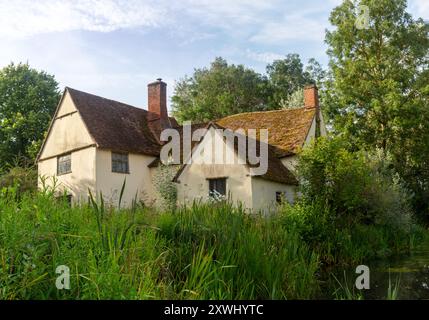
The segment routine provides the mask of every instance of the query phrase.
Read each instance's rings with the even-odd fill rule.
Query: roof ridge
[[[120,104],[124,106],[136,109],[141,110],[145,112],[149,113],[149,111],[140,107],[137,107],[123,102],[107,98],[94,94],[83,91],[66,86],[65,89],[66,91],[67,89],[70,93],[70,90],[79,93],[91,96],[108,101],[109,101]]]
[[[288,111],[295,110],[306,109],[310,110],[314,108],[308,108],[304,106],[301,107],[295,108],[287,108],[272,110],[258,111],[254,111],[238,113],[226,116],[222,118],[215,120],[216,121],[217,121],[233,117],[238,116],[250,114],[265,113],[271,113]]]

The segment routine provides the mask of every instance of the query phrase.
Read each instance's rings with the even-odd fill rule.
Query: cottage
[[[167,105],[166,83],[160,79],[148,85],[148,111],[70,88],[66,88],[51,123],[45,140],[37,157],[39,177],[39,185],[57,183],[59,191],[66,191],[74,204],[88,200],[88,192],[98,195],[103,194],[104,200],[116,205],[123,183],[126,178],[126,188],[122,198],[124,205],[131,205],[134,199],[141,200],[148,204],[155,203],[160,196],[154,185],[154,179],[161,166],[160,156],[161,151],[166,142],[161,139],[161,133],[167,129],[173,129],[183,136],[184,127],[179,125],[174,118],[168,116]],[[197,142],[193,144],[189,154],[182,155],[174,181],[177,186],[179,204],[184,204],[199,200],[207,199],[212,192],[227,196],[234,202],[240,202],[247,208],[255,211],[272,207],[283,198],[293,202],[296,192],[297,180],[294,174],[294,169],[300,149],[318,135],[327,135],[319,105],[317,87],[308,85],[304,90],[305,102],[302,108],[237,114],[208,123],[194,125],[192,130],[204,128],[207,133]],[[200,147],[210,134],[215,136],[218,128],[234,130],[268,129],[267,168],[263,173],[253,174],[252,167],[249,163],[217,164],[188,162],[185,158],[201,152]]]

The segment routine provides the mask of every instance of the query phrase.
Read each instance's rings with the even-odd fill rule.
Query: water
[[[372,299],[387,299],[388,293],[389,279],[392,287],[398,287],[396,299],[402,299],[404,300],[429,299],[429,243],[425,243],[417,248],[413,249],[411,253],[407,255],[397,256],[389,259],[374,261],[367,264],[370,270],[370,290],[358,290],[355,286],[355,280],[360,275],[355,273],[355,268],[350,268],[346,269],[338,267],[328,272],[329,278],[324,281],[322,298],[327,299],[342,299],[347,298],[346,287],[352,294],[353,298]]]

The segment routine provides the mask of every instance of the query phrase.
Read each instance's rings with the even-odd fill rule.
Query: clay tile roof
[[[66,88],[86,125],[87,129],[99,148],[108,149],[119,152],[135,153],[158,156],[162,145],[159,140],[159,136],[165,125],[179,130],[182,136],[182,127],[178,125],[174,118],[170,118],[166,121],[162,121],[157,115],[146,110],[70,88]],[[234,115],[223,118],[213,123],[216,126],[233,130],[241,129],[269,129],[269,159],[268,171],[260,177],[273,181],[290,184],[297,184],[295,176],[284,166],[279,158],[297,153],[304,142],[315,114],[315,108],[300,108],[271,111],[244,113]],[[192,131],[204,127],[208,127],[211,123],[192,124]],[[149,166],[157,166],[159,162],[158,158]]]
[[[298,181],[294,174],[285,166],[277,156],[271,146],[269,146],[268,151],[268,165],[267,172],[260,177],[269,180],[282,183],[292,185],[298,185]]]
[[[161,148],[156,137],[161,128],[160,119],[144,109],[134,107],[126,104],[87,93],[66,87],[89,132],[99,147],[119,152],[135,153],[158,156]],[[170,119],[173,124],[177,124],[174,119]]]
[[[298,153],[304,143],[316,112],[316,108],[304,108],[289,109],[270,111],[243,113],[226,117],[216,121],[217,124],[235,131],[240,128],[245,129],[269,129],[268,143],[274,147],[274,152],[278,157],[282,157]]]

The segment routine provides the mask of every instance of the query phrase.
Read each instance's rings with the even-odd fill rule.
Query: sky
[[[62,89],[67,86],[140,107],[147,106],[147,84],[161,77],[168,85],[168,96],[173,93],[175,82],[187,75],[192,75],[194,68],[206,67],[218,56],[223,56],[229,63],[243,64],[264,74],[266,65],[276,59],[280,59],[289,53],[298,53],[304,62],[313,57],[325,66],[328,61],[324,40],[325,30],[331,28],[328,19],[331,11],[341,0],[184,0],[177,1],[159,0],[15,0],[0,0],[0,69],[12,62],[28,62],[31,67],[54,74]],[[409,0],[408,11],[416,18],[429,19],[429,0]]]

